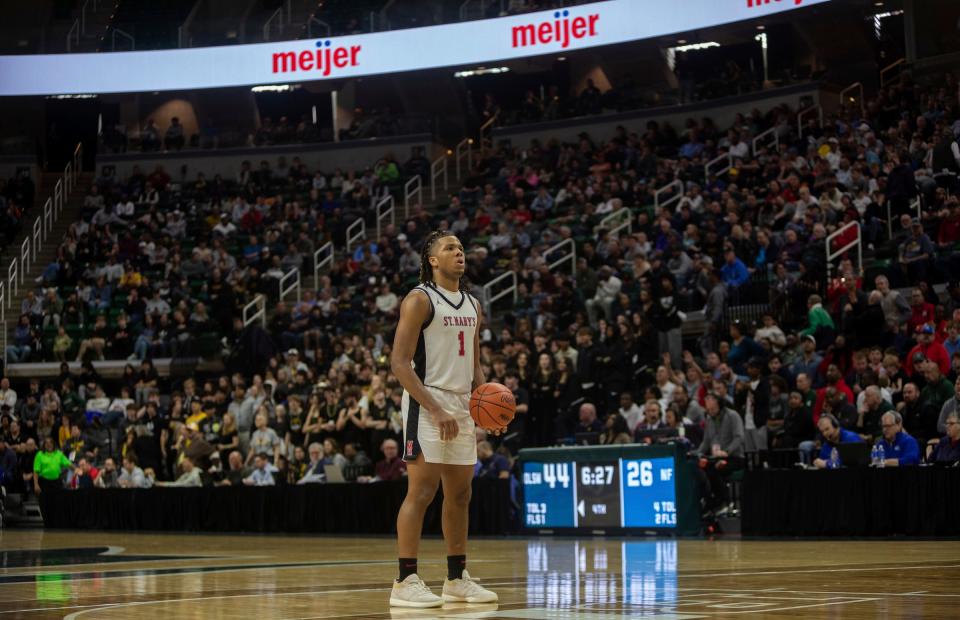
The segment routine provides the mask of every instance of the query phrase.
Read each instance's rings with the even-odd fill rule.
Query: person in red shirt
[[[925,301],[923,293],[918,287],[912,290],[911,299],[911,316],[908,322],[908,327],[911,332],[918,333],[918,329],[927,324],[933,325],[935,322],[935,305]]]
[[[830,364],[827,369],[826,374],[826,386],[817,390],[813,413],[814,424],[817,424],[823,409],[827,388],[832,387],[837,391],[845,394],[848,403],[857,403],[850,387],[846,384],[839,368],[836,364]]]
[[[375,477],[361,476],[356,479],[359,482],[392,481],[399,480],[406,475],[406,464],[404,460],[399,457],[399,448],[397,442],[393,439],[385,439],[381,445],[381,450],[384,455],[384,459],[376,463],[375,470]]]
[[[914,371],[915,359],[918,355],[937,364],[941,373],[945,376],[949,374],[950,368],[950,358],[944,346],[935,340],[934,335],[934,329],[932,325],[922,325],[916,329],[918,344],[912,348],[907,356],[904,369],[909,376],[914,376]]]

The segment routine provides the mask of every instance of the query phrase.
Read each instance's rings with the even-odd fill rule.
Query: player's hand
[[[498,436],[505,435],[507,431],[507,426],[503,426],[503,427],[488,431],[490,433],[496,436]]]
[[[439,431],[441,441],[449,441],[454,439],[459,433],[459,425],[452,415],[442,410],[433,411],[434,421]]]

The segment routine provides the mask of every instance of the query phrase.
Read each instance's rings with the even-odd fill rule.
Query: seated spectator
[[[269,455],[264,452],[260,452],[255,456],[253,469],[249,476],[243,479],[243,484],[249,486],[273,486],[276,484],[273,474],[277,469],[269,465]]]
[[[817,342],[832,342],[835,329],[835,325],[831,316],[822,305],[822,298],[818,295],[811,295],[808,299],[808,323],[807,327],[798,333],[802,336],[813,336]]]
[[[175,150],[179,151],[183,148],[185,141],[183,125],[180,122],[178,117],[171,117],[171,123],[165,132],[164,143],[165,150]]]
[[[228,462],[228,469],[220,473],[221,479],[215,482],[215,486],[240,486],[244,484],[244,481],[250,474],[244,464],[243,456],[239,450],[234,450],[229,453],[227,460]]]
[[[701,459],[700,464],[709,484],[706,504],[709,509],[719,507],[727,501],[726,479],[731,472],[744,468],[744,434],[743,421],[740,415],[724,406],[716,395],[709,393],[704,398],[704,406],[707,416],[703,439],[698,449]]]
[[[578,420],[574,433],[578,434],[595,433],[599,434],[603,429],[603,425],[597,418],[596,406],[591,403],[584,403],[579,407]]]
[[[661,404],[659,401],[651,399],[644,403],[643,418],[639,424],[634,428],[634,434],[638,437],[645,431],[657,430],[664,428]]]
[[[818,457],[813,462],[815,467],[821,469],[828,468],[831,458],[831,453],[840,443],[863,443],[862,439],[857,433],[842,428],[837,418],[830,414],[824,414],[820,416],[817,426],[822,438],[822,443]]]
[[[877,445],[882,446],[884,455],[884,465],[894,467],[901,466],[918,465],[920,461],[920,453],[917,441],[904,430],[901,415],[895,411],[890,411],[881,416],[882,438],[877,441]]]
[[[169,482],[159,481],[154,483],[154,486],[163,487],[199,487],[203,486],[202,482],[200,469],[195,466],[192,460],[188,457],[184,457],[181,462],[182,473],[175,481]]]
[[[620,396],[620,405],[618,413],[625,421],[628,433],[631,433],[639,425],[644,414],[642,409],[633,402],[633,396],[629,391],[625,391]]]
[[[136,454],[132,453],[128,453],[123,457],[122,464],[122,469],[119,474],[118,483],[121,488],[148,488],[149,485],[143,470],[139,466]]]
[[[16,453],[1,432],[0,435],[0,486],[6,487],[12,490],[19,486],[18,476],[19,472],[18,467],[18,459]]]
[[[952,412],[947,415],[944,423],[946,428],[946,434],[938,440],[936,444],[928,447],[928,461],[933,463],[940,464],[955,465],[960,462],[960,414]]]
[[[94,486],[98,488],[119,488],[119,476],[114,459],[107,456],[103,463],[103,466],[94,480]]]
[[[480,441],[477,445],[478,463],[474,478],[484,480],[507,479],[510,477],[510,463],[508,459],[501,454],[494,451],[490,443],[486,441]]]
[[[384,453],[384,459],[376,463],[375,470],[375,476],[371,477],[367,476],[361,476],[357,478],[357,482],[365,482],[388,481],[398,480],[406,475],[406,462],[399,455],[399,447],[396,441],[392,439],[385,439],[379,448]],[[480,451],[478,446],[478,459],[480,459]]]
[[[604,431],[600,438],[600,444],[604,445],[625,444],[633,443],[633,437],[628,428],[626,420],[620,415],[613,414],[608,416],[604,425]]]
[[[308,452],[309,462],[307,463],[303,474],[296,484],[305,484],[325,481],[324,463],[323,456],[323,447],[320,443],[314,442],[308,446]]]

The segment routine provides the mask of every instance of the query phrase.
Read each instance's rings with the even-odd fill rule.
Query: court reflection
[[[640,541],[625,541],[619,544],[619,549],[604,541],[535,540],[527,542],[527,562],[526,603],[532,607],[557,608],[629,608],[634,613],[674,606],[677,600],[678,543],[674,540]]]

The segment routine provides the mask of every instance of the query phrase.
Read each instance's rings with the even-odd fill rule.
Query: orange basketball
[[[516,412],[516,403],[512,392],[504,385],[497,383],[484,383],[476,388],[471,395],[470,404],[470,413],[476,425],[487,430],[495,430],[507,426],[513,419]]]

